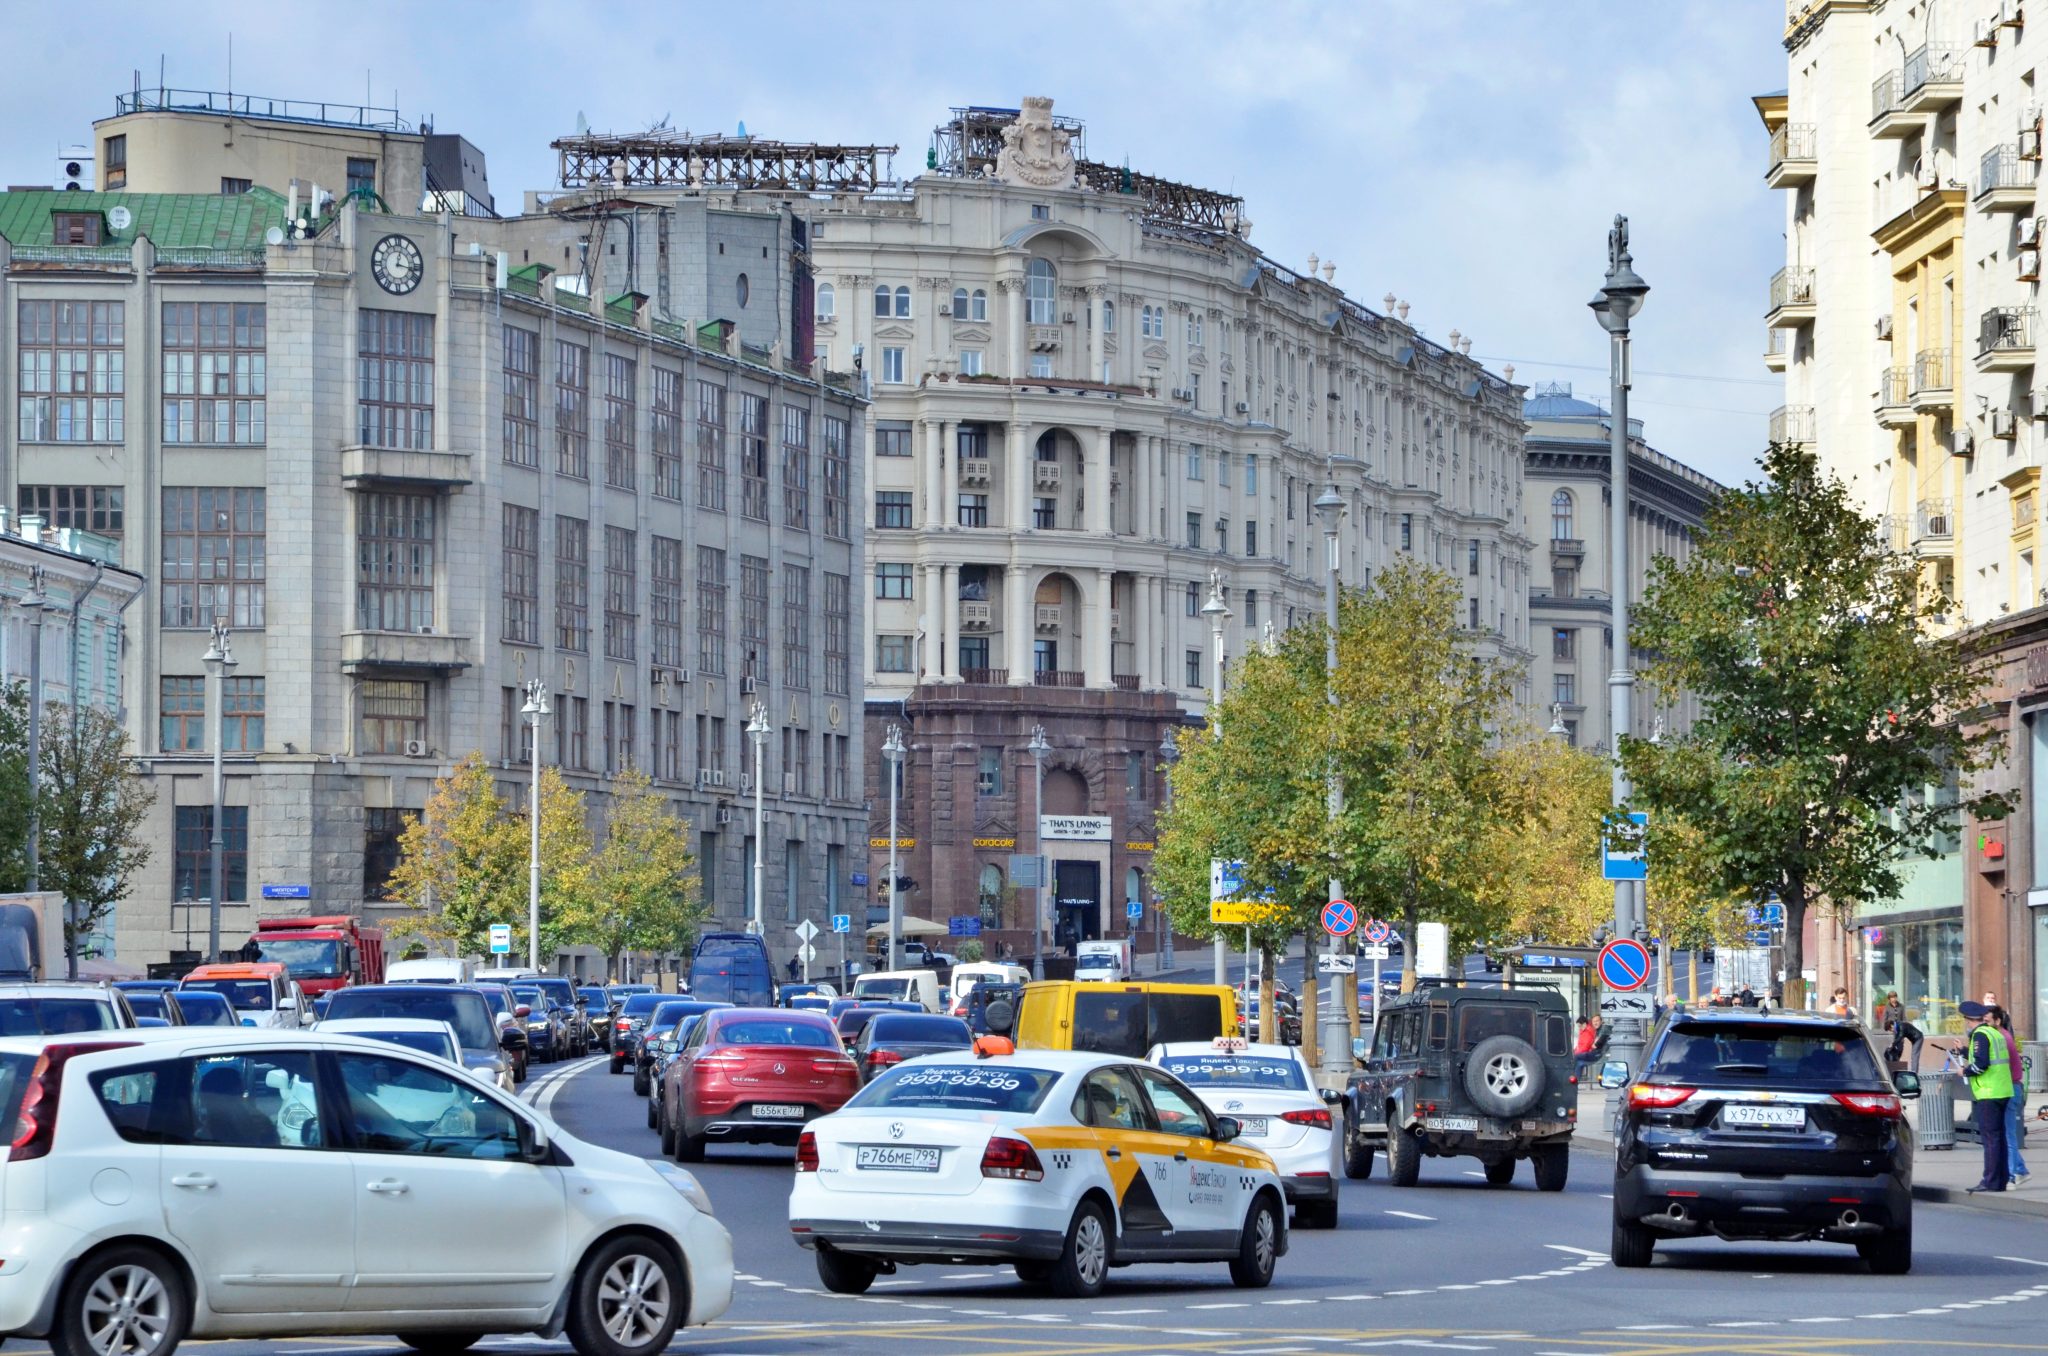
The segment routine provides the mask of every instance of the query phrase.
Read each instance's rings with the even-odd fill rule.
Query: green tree
[[[96,708],[45,703],[40,789],[40,885],[63,895],[68,905],[64,941],[69,975],[76,977],[79,944],[99,930],[116,904],[127,896],[134,877],[153,855],[141,828],[155,800],[154,792],[130,772],[128,736],[115,716]]]
[[[1692,691],[1701,703],[1701,719],[1680,739],[1620,741],[1636,802],[1656,814],[1673,812],[1700,831],[1698,875],[1715,874],[1727,890],[1748,895],[1774,890],[1785,905],[1786,1002],[1804,1002],[1802,929],[1809,906],[1844,910],[1892,896],[1900,887],[1899,864],[1969,813],[1995,818],[2007,811],[2001,797],[1957,791],[1997,757],[1996,732],[1960,724],[1988,683],[1985,656],[1971,638],[1934,635],[1935,616],[1948,602],[1923,588],[1916,562],[1891,550],[1875,522],[1856,511],[1845,488],[1801,445],[1773,445],[1763,461],[1764,480],[1718,498],[1687,562],[1657,561],[1630,638],[1649,655],[1648,677],[1662,692]]]
[[[699,895],[695,856],[688,848],[689,822],[676,814],[672,801],[654,790],[646,773],[631,769],[611,781],[602,843],[596,854],[575,915],[568,920],[573,939],[596,946],[606,955],[609,972],[617,976],[623,955],[630,950],[685,952],[698,924],[707,915]]]
[[[1496,856],[1492,867],[1482,874],[1479,894],[1487,916],[1498,920],[1497,929],[1482,938],[1499,950],[1528,940],[1584,947],[1597,927],[1613,917],[1612,885],[1601,877],[1601,834],[1611,803],[1610,763],[1599,755],[1545,735],[1525,736],[1503,746],[1495,759],[1503,778],[1531,808],[1526,819],[1493,836],[1488,845]]]

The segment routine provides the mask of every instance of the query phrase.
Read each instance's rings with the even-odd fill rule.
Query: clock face
[[[423,273],[423,259],[419,248],[407,237],[394,234],[383,237],[374,248],[371,261],[373,275],[380,286],[388,292],[401,295],[413,291],[420,283]]]

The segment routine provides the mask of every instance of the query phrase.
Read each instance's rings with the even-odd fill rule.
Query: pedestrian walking
[[[1906,1045],[1911,1044],[1912,1054],[1909,1070],[1917,1075],[1925,1038],[1923,1032],[1908,1020],[1903,1002],[1895,990],[1887,992],[1881,1015],[1881,1027],[1892,1036],[1886,1055],[1888,1063],[1894,1065],[1900,1064]]]
[[[2025,1083],[2022,1052],[2009,1016],[2002,1008],[1994,1008],[2007,1043],[2012,1092],[2006,1103],[2005,1132],[2010,1184],[2015,1187],[2023,1184],[2030,1175],[2023,1156]]]
[[[1958,1006],[1962,1016],[1973,1023],[1963,1054],[1963,1072],[1967,1078],[1973,1105],[1973,1117],[1983,1149],[1983,1174],[1979,1183],[1967,1189],[1969,1193],[2005,1191],[2009,1182],[2009,1162],[2006,1142],[2007,1106],[2014,1092],[2009,1041],[1998,1021],[2004,1015],[1997,1007],[1967,1000]]]
[[[1579,1020],[1574,1045],[1575,1070],[1582,1078],[1588,1066],[1599,1058],[1595,1050],[1598,1033],[1596,1025],[1598,1017],[1582,1016]]]

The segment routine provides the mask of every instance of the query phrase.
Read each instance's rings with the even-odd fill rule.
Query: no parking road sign
[[[1337,899],[1328,902],[1321,914],[1322,926],[1332,937],[1348,936],[1357,925],[1357,916],[1354,908],[1347,900]]]
[[[1377,946],[1387,943],[1391,935],[1391,930],[1388,924],[1378,919],[1366,920],[1363,930],[1364,939],[1369,944]]]
[[[1629,938],[1622,938],[1609,942],[1600,952],[1597,962],[1598,971],[1603,984],[1608,989],[1623,992],[1633,991],[1643,986],[1648,978],[1651,963],[1648,951],[1641,943]]]

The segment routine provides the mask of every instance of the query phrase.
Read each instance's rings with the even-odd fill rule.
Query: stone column
[[[1000,279],[996,283],[1003,301],[1005,327],[1007,336],[1006,375],[1013,379],[1027,375],[1029,370],[1025,325],[1026,303],[1024,279],[1020,276]]]
[[[1111,687],[1109,618],[1112,589],[1112,570],[1098,569],[1093,583],[1083,600],[1081,632],[1084,683],[1089,687]]]
[[[939,442],[940,460],[938,506],[935,526],[943,528],[957,525],[958,517],[956,509],[959,479],[958,466],[958,423],[953,421],[947,421],[941,425]]]
[[[1108,426],[1096,428],[1092,446],[1083,450],[1087,468],[1084,482],[1088,492],[1084,529],[1095,536],[1108,536],[1111,532],[1111,451],[1113,432]]]
[[[924,424],[924,455],[925,509],[923,520],[926,530],[936,530],[943,525],[942,501],[943,445],[944,428],[940,420],[926,420]]]
[[[1005,645],[1008,680],[1012,685],[1028,685],[1032,682],[1033,602],[1027,586],[1027,566],[1013,563],[1005,567]]]
[[[1104,381],[1103,366],[1104,351],[1103,316],[1102,303],[1107,291],[1106,285],[1096,284],[1087,286],[1084,290],[1085,305],[1090,309],[1090,323],[1088,332],[1089,369],[1085,378],[1092,382]]]
[[[1027,447],[1027,428],[1022,422],[1012,422],[1007,427],[1005,465],[1006,515],[1011,531],[1023,531],[1031,526],[1032,468]]]
[[[924,650],[920,666],[925,681],[938,681],[943,664],[941,658],[948,638],[944,623],[941,595],[943,584],[942,565],[929,564],[924,567],[923,605],[920,611],[925,625]]]
[[[940,680],[947,683],[961,682],[960,647],[960,627],[959,564],[947,564],[942,567],[941,586],[942,590],[941,609],[942,629],[945,640],[942,652],[942,671]]]
[[[1138,670],[1141,690],[1151,690],[1160,686],[1158,666],[1159,635],[1162,627],[1161,610],[1163,593],[1162,580],[1156,576],[1144,576],[1139,579],[1138,603],[1140,622],[1137,634],[1138,652]]]

